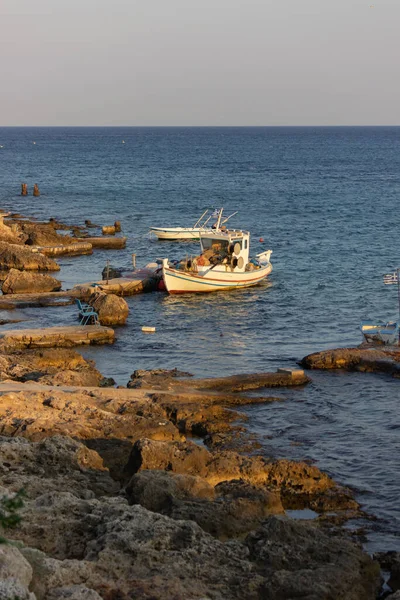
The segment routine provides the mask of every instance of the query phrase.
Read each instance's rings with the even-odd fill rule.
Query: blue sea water
[[[192,225],[206,208],[225,206],[227,213],[238,211],[231,224],[250,230],[252,254],[271,247],[274,271],[268,284],[253,289],[213,295],[170,297],[162,292],[131,297],[129,323],[117,332],[117,343],[111,348],[91,348],[84,351],[105,375],[113,377],[124,385],[135,368],[177,367],[200,376],[266,371],[282,366],[292,366],[309,352],[360,343],[359,319],[389,319],[398,317],[396,286],[383,286],[382,275],[400,266],[399,249],[396,242],[400,224],[400,128],[266,128],[0,128],[0,208],[46,219],[53,216],[67,223],[82,224],[86,218],[102,225],[120,220],[128,242],[126,251],[98,251],[93,256],[59,259],[64,286],[99,278],[108,258],[113,265],[130,266],[133,251],[140,266],[160,257],[178,258],[196,252],[196,243],[173,244],[148,238],[149,226]],[[400,520],[396,506],[400,490],[399,441],[399,381],[383,375],[311,372],[313,383],[304,389],[285,392],[286,402],[248,408],[249,424],[260,435],[264,450],[268,455],[311,460],[343,484],[352,486],[365,510],[379,519],[369,527],[367,547],[372,550],[400,549]],[[23,311],[31,326],[75,322],[75,307]],[[19,196],[21,182],[38,183],[42,193],[39,198]],[[156,325],[156,335],[142,335],[141,325]],[[15,327],[27,327],[26,321]]]

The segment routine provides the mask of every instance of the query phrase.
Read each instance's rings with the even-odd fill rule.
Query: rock
[[[112,479],[101,458],[95,451],[91,450],[84,445],[67,437],[56,436],[37,442],[32,442],[21,437],[9,438],[0,436],[0,486],[6,483],[9,493],[15,493],[21,489],[25,490],[24,510],[29,512],[28,503],[46,493],[57,492],[64,488],[77,497],[84,498],[99,496],[110,495],[117,492],[119,487]],[[26,573],[25,582],[30,574],[21,566],[20,573]],[[18,530],[12,530],[13,538]]]
[[[87,588],[85,585],[72,585],[70,586],[65,586],[53,589],[50,592],[47,596],[47,600],[102,600],[102,598],[95,590]]]
[[[114,225],[115,231],[119,233],[120,231],[121,233],[121,222],[119,221],[115,221]]]
[[[88,302],[95,310],[98,313],[100,324],[105,326],[114,325],[121,325],[125,323],[129,313],[129,308],[127,302],[121,297],[112,294],[108,294],[101,292],[94,292],[89,298]]]
[[[38,197],[40,196],[40,192],[39,189],[38,184],[35,183],[34,186],[33,191],[33,195],[34,197]]]
[[[24,271],[20,271],[16,269],[10,269],[8,274],[2,285],[2,290],[3,294],[26,293],[48,292],[61,290],[61,282],[54,278],[48,275],[37,274]]]
[[[241,535],[250,531],[258,526],[267,515],[280,513],[284,512],[278,493],[255,487],[243,481],[232,481],[219,484],[215,489],[203,479],[194,476],[182,475],[159,471],[143,471],[133,476],[126,489],[128,499],[131,504],[139,504],[152,511],[167,515],[178,520],[192,520],[199,524],[203,530],[222,540]]]
[[[114,477],[119,478],[122,470],[128,459],[134,442],[143,436],[160,440],[181,440],[182,436],[174,425],[165,419],[164,412],[148,399],[131,399],[124,397],[124,390],[103,389],[99,388],[90,392],[66,392],[55,390],[38,392],[30,391],[0,395],[0,434],[14,436],[19,435],[35,441],[42,440],[50,436],[63,435],[86,441],[86,445],[101,455],[106,466],[111,469]]]
[[[344,369],[350,371],[373,372],[381,372],[391,374],[398,377],[400,376],[400,350],[393,349],[361,348],[338,348],[340,349],[328,350],[312,354],[303,358],[300,364],[305,368],[310,369]]]
[[[102,229],[102,234],[105,235],[115,235],[116,231],[116,230],[115,226],[103,226]]]
[[[28,188],[26,183],[22,183],[21,186],[21,196],[27,196],[28,194]]]
[[[53,260],[42,255],[42,254],[33,252],[26,247],[15,244],[11,244],[4,242],[0,242],[0,270],[8,270],[12,268],[22,270],[55,271],[61,270],[60,269],[59,265]]]
[[[122,277],[123,269],[121,268],[117,268],[110,265],[106,266],[105,266],[102,272],[102,280],[104,280],[118,278]]]
[[[10,578],[15,578],[24,586],[28,587],[31,581],[33,572],[31,566],[18,549],[18,548],[10,544],[0,544],[0,581]]]
[[[400,552],[392,551],[384,553],[378,553],[373,556],[380,564],[383,569],[390,572],[390,577],[387,583],[391,587],[394,592],[400,590]],[[391,600],[395,596],[390,596]]]
[[[205,480],[199,477],[190,475],[169,473],[165,471],[148,471],[146,470],[134,475],[131,479],[125,490],[130,504],[138,504],[154,512],[157,512],[169,511],[171,504],[175,501],[193,499],[197,498],[213,500],[215,496],[214,488]],[[165,515],[170,513],[164,512]]]
[[[28,588],[22,584],[15,578],[8,578],[0,582],[0,600],[36,600],[36,596],[28,590]]]
[[[366,554],[343,538],[331,538],[315,527],[299,522],[283,518],[270,517],[261,528],[247,537],[246,544],[250,552],[250,560],[256,561],[266,579],[260,590],[260,598],[268,600],[299,598],[306,598],[310,600],[332,599],[355,600],[376,598],[380,585],[380,576],[379,565]]]
[[[313,508],[320,511],[327,510],[357,510],[358,506],[349,490],[337,485],[316,467],[300,462],[282,460],[268,461],[260,456],[241,456],[235,452],[225,451],[214,454],[192,442],[164,442],[153,440],[139,439],[134,445],[125,470],[126,481],[135,473],[145,470],[162,470],[202,477],[214,486],[221,482],[239,479],[259,487],[268,486],[274,491],[280,491],[285,508]]]
[[[22,238],[17,226],[13,225],[9,226],[4,223],[4,218],[9,215],[5,214],[0,214],[0,241],[5,242],[12,244],[22,244]]]

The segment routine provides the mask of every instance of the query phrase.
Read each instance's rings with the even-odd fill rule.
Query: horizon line
[[[345,125],[341,124],[331,125],[261,125],[147,125],[112,125],[108,124],[102,125],[0,125],[0,128],[83,128],[166,128],[238,128],[368,128],[383,128],[388,127],[395,128],[399,128],[400,124],[363,124]]]

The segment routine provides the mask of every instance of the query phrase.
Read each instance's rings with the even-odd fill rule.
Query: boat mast
[[[220,227],[221,221],[223,210],[223,208],[221,208],[219,212],[217,221],[216,226],[216,231],[219,231]]]
[[[208,210],[208,208],[201,216],[198,220],[193,226],[193,228],[196,228],[202,220],[205,215],[207,214]]]

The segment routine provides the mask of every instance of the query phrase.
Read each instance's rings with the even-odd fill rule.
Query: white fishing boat
[[[168,240],[172,241],[177,240],[196,240],[200,239],[200,234],[212,231],[214,229],[210,226],[207,226],[210,221],[214,217],[218,217],[220,211],[217,210],[207,217],[209,210],[206,210],[198,220],[192,227],[151,227],[149,232],[156,235],[159,240]],[[238,212],[236,212],[224,219],[223,223],[227,222],[227,221]]]
[[[189,257],[177,264],[170,264],[167,258],[163,259],[162,268],[163,280],[167,291],[171,294],[186,293],[210,292],[250,287],[261,283],[272,271],[270,259],[273,250],[268,250],[259,254],[253,259],[249,259],[250,241],[250,232],[239,230],[229,230],[221,224],[222,208],[215,229],[208,232],[201,232],[200,237],[201,253],[197,256]]]
[[[381,321],[362,321],[360,326],[363,337],[367,343],[378,344],[397,345],[399,341],[399,324],[394,321],[385,322]]]

